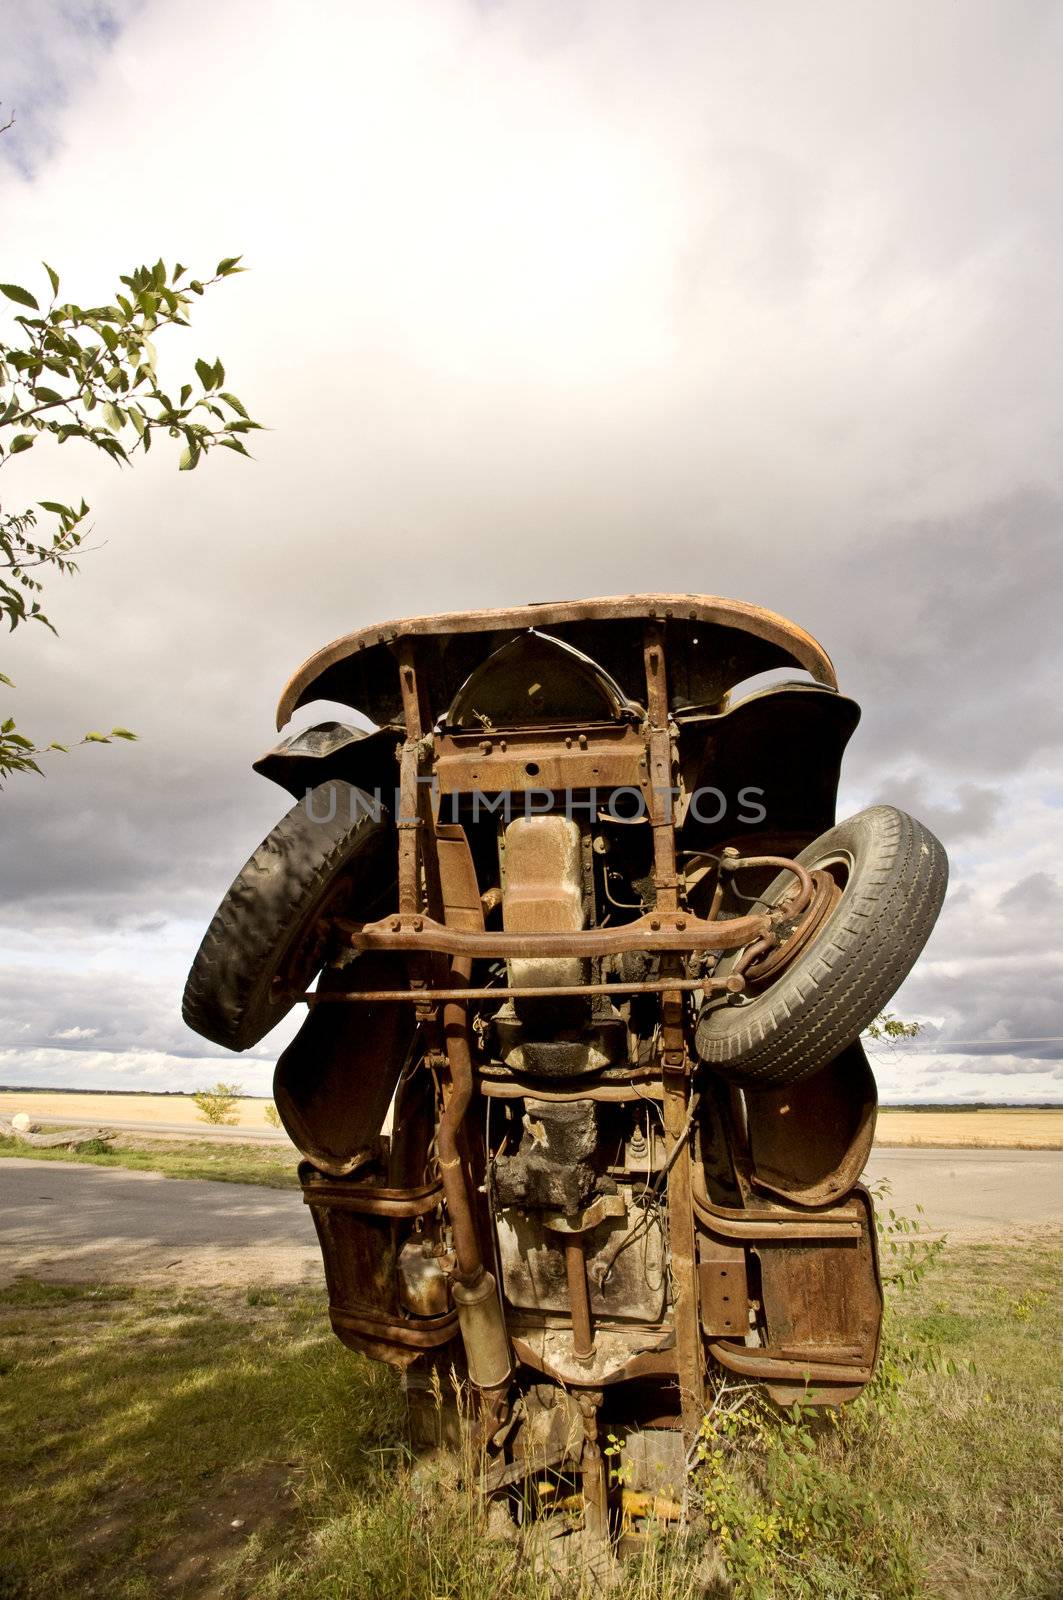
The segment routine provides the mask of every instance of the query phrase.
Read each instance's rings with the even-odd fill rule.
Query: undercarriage
[[[934,837],[905,814],[881,806],[834,825],[840,756],[859,713],[838,691],[829,659],[801,629],[754,608],[700,597],[643,597],[397,623],[342,639],[308,663],[285,692],[277,725],[314,698],[344,701],[374,720],[374,731],[325,723],[292,737],[257,764],[300,800],[222,902],[190,976],[184,1013],[192,1026],[231,1048],[247,1048],[298,1002],[308,1017],[276,1065],[275,1105],[303,1159],[299,1174],[321,1243],[333,1330],[349,1347],[402,1369],[415,1444],[443,1443],[456,1395],[472,1396],[481,1449],[480,1486],[524,1516],[568,1505],[593,1540],[682,1506],[686,1461],[711,1389],[726,1381],[759,1384],[777,1404],[839,1405],[857,1396],[875,1372],[882,1308],[873,1203],[860,1181],[873,1135],[877,1092],[858,1035],[897,987],[931,929],[945,888],[945,857]],[[735,695],[736,686],[783,666],[802,677]],[[610,1473],[605,1440],[625,1452],[625,1473]]]

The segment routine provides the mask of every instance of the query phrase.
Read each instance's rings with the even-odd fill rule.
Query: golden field
[[[190,1095],[104,1094],[0,1090],[0,1114],[9,1117],[21,1111],[31,1116],[74,1124],[107,1125],[112,1122],[138,1123],[147,1128],[163,1125],[181,1125],[202,1132],[206,1126]],[[233,1125],[251,1131],[268,1131],[265,1109],[271,1102],[261,1099],[242,1099],[237,1102],[237,1119]]]
[[[1017,1109],[914,1111],[883,1108],[879,1113],[876,1142],[886,1146],[955,1148],[959,1147],[1053,1149],[1063,1148],[1063,1109]],[[23,1110],[31,1116],[78,1124],[106,1125],[110,1122],[137,1123],[146,1129],[168,1125],[202,1133],[207,1129],[189,1095],[103,1094],[0,1090],[0,1114],[8,1116]],[[252,1134],[269,1129],[265,1114],[268,1101],[248,1098],[237,1102],[238,1120],[234,1125]]]
[[[1063,1148],[1063,1109],[994,1109],[962,1111],[913,1111],[884,1108],[879,1111],[875,1142],[884,1146],[954,1148],[958,1147],[1052,1149]]]

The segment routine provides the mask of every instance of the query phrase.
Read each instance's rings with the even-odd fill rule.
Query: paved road
[[[155,1173],[17,1158],[0,1158],[0,1282],[21,1274],[60,1281],[97,1281],[237,1286],[321,1281],[321,1262],[312,1220],[299,1192],[225,1182],[171,1179]]]
[[[33,1112],[32,1125],[43,1133],[55,1128],[88,1127],[102,1127],[115,1130],[134,1132],[146,1138],[160,1137],[187,1140],[225,1140],[246,1143],[278,1142],[294,1149],[283,1129],[272,1129],[268,1127],[229,1127],[199,1123],[193,1121],[157,1123],[151,1121],[93,1117],[79,1121],[70,1117],[41,1116]]]
[[[263,1283],[321,1282],[321,1264],[311,1219],[298,1191],[207,1181],[169,1179],[156,1174],[17,1158],[0,1158],[0,1282],[21,1274],[56,1279],[243,1286]],[[1063,1225],[1063,1152],[879,1150],[872,1155],[869,1179],[888,1178],[892,1187],[889,1203],[908,1215],[922,1202],[930,1225],[957,1240],[992,1237]]]
[[[879,1149],[873,1149],[864,1180],[872,1184],[885,1178],[891,1187],[887,1201],[899,1214],[913,1216],[917,1205],[923,1204],[926,1225],[957,1239],[996,1237],[1034,1227],[1063,1227],[1063,1151],[1021,1151],[1001,1149]]]

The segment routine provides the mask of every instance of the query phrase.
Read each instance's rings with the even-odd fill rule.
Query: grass
[[[92,1140],[74,1150],[37,1148],[7,1136],[0,1136],[0,1158],[15,1156],[37,1160],[48,1160],[159,1172],[170,1177],[204,1179],[261,1185],[271,1188],[297,1188],[296,1154],[286,1143],[261,1141],[244,1143],[226,1140],[166,1139],[131,1133],[116,1135],[111,1141]]]
[[[234,1600],[472,1600],[546,1600],[546,1584],[511,1544],[488,1540],[476,1505],[440,1467],[412,1471],[405,1447],[402,1393],[392,1372],[344,1350],[329,1331],[320,1294],[295,1289],[197,1292],[40,1284],[22,1279],[0,1296],[0,1600],[145,1600],[167,1594]],[[896,1313],[896,1331],[915,1349],[939,1348],[937,1368],[915,1370],[884,1417],[867,1405],[851,1430],[819,1428],[807,1459],[811,1476],[794,1479],[785,1449],[771,1458],[770,1503],[784,1511],[798,1481],[808,1530],[797,1559],[780,1545],[766,1576],[731,1590],[703,1549],[704,1530],[650,1545],[614,1593],[626,1600],[699,1600],[731,1594],[826,1600],[1055,1600],[1063,1575],[1053,1535],[1059,1512],[1058,1351],[1061,1328],[1058,1241],[1042,1239],[1011,1249],[995,1244],[949,1249]],[[579,1594],[575,1579],[554,1593]]]

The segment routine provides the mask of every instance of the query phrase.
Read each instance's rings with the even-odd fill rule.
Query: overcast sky
[[[229,384],[273,431],[256,436],[254,465],[229,454],[180,477],[162,445],[132,473],[42,445],[5,477],[4,502],[86,495],[101,547],[49,595],[60,639],[24,628],[1,650],[20,724],[43,740],[118,722],[139,730],[138,745],[78,750],[0,795],[0,1081],[28,1085],[191,1089],[222,1075],[266,1093],[282,1030],[247,1057],[224,1057],[182,1025],[179,993],[205,924],[241,862],[287,807],[285,795],[248,769],[270,742],[278,689],[315,647],[362,624],[420,612],[649,589],[726,594],[781,610],[821,638],[865,713],[847,758],[840,813],[879,799],[907,806],[940,833],[952,856],[953,885],[938,929],[896,1007],[929,1023],[923,1046],[878,1061],[886,1099],[1057,1099],[1063,1078],[1061,644],[1063,402],[1062,7],[1053,0],[768,4],[683,0],[214,0],[1,0],[0,99],[18,122],[0,141],[3,279],[39,287],[43,256],[82,305],[111,296],[119,273],[161,254],[205,270],[239,251],[254,270],[219,287],[198,309],[195,329],[160,339],[160,369],[179,386],[196,356],[224,357]]]

